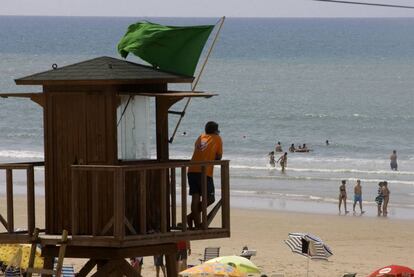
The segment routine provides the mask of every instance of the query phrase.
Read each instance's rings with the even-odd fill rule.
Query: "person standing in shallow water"
[[[345,215],[346,214],[350,212],[347,210],[346,202],[347,198],[346,187],[346,180],[342,180],[339,189],[339,202],[338,206],[339,210],[339,213],[341,213],[341,205],[343,201],[345,211]]]
[[[276,161],[280,164],[281,168],[281,171],[284,172],[285,172],[285,168],[287,165],[287,152],[286,152]]]
[[[268,154],[269,156],[269,164],[271,167],[275,167],[275,158],[274,153],[275,155],[274,151],[272,151]]]
[[[393,152],[390,157],[390,164],[391,170],[395,170],[396,171],[398,170],[397,157],[396,150],[393,150]]]
[[[382,212],[383,196],[383,191],[382,186],[383,188],[383,182],[379,182],[378,187],[378,195],[376,196],[375,201],[377,204],[377,215],[380,216],[381,216]]]
[[[388,184],[386,180],[385,182],[384,180],[382,188],[383,202],[382,212],[383,216],[387,216],[388,212],[387,207],[388,207],[389,199],[390,192],[388,188]]]
[[[275,147],[275,152],[282,152],[283,151],[282,148],[280,141],[279,143],[278,141]]]
[[[358,179],[356,184],[354,188],[354,199],[353,210],[354,214],[356,212],[355,209],[357,202],[359,202],[360,210],[361,214],[365,213],[362,208],[362,188],[360,184],[360,180]]]

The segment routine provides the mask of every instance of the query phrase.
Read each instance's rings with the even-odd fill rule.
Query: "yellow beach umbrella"
[[[252,262],[250,260],[240,256],[234,256],[223,256],[212,259],[206,262],[207,263],[212,263],[217,262],[234,266],[235,267],[241,272],[244,273],[260,273],[260,271],[258,267]]]
[[[229,265],[215,262],[216,263],[204,263],[200,265],[192,267],[179,273],[180,277],[241,277],[245,276],[244,274],[239,271],[235,268]]]
[[[28,267],[30,255],[31,245],[29,244],[0,244],[0,261],[8,265],[14,260],[20,260],[20,265],[14,265],[19,267],[25,269]],[[36,250],[34,264],[34,268],[43,268],[44,261],[39,250]],[[21,259],[17,256],[21,255]]]

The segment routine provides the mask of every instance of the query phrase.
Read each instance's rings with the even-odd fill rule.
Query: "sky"
[[[39,0],[1,0],[0,9],[0,15],[35,15],[58,16],[105,16],[146,17],[219,17],[223,16],[232,17],[414,17],[414,9],[391,8],[320,2],[309,0],[144,0]],[[358,0],[362,2],[414,6],[414,0]]]

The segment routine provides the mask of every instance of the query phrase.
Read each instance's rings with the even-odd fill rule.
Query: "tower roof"
[[[61,67],[56,67],[51,70],[20,78],[15,80],[16,84],[21,85],[65,85],[69,84],[78,85],[109,85],[132,84],[163,83],[191,83],[195,77],[179,75],[172,73],[161,71],[152,67],[128,61],[105,56],[100,57]]]

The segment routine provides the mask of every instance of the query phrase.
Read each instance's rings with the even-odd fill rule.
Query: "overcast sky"
[[[382,7],[340,4],[335,3],[317,2],[310,0],[115,0],[0,0],[0,15],[38,15],[61,16],[110,16],[147,17],[219,17],[224,15],[230,17],[414,17],[414,9],[388,8]],[[414,0],[358,0],[364,2],[414,6]]]

